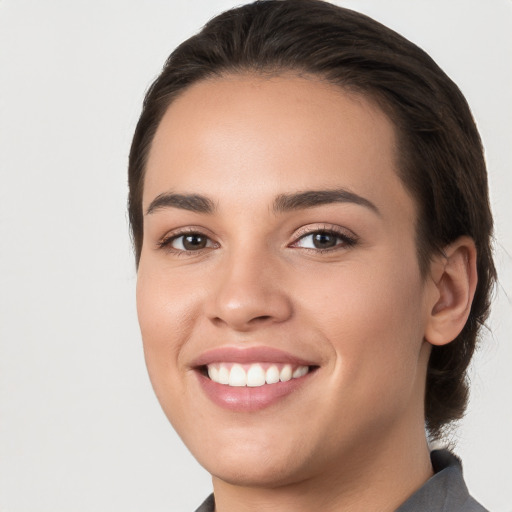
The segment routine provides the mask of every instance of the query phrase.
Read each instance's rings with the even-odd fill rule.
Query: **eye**
[[[342,247],[353,246],[356,242],[356,237],[332,230],[317,230],[301,236],[292,246],[296,247],[315,250],[328,250]]]
[[[172,235],[162,240],[158,245],[162,248],[167,248],[172,251],[181,252],[188,252],[199,251],[203,249],[215,247],[217,245],[207,236],[198,232],[189,232],[184,234]]]

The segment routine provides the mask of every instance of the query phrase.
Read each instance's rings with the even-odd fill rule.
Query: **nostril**
[[[225,323],[223,319],[219,317],[215,317],[210,320],[217,326],[221,326],[220,325]]]
[[[266,321],[272,318],[270,315],[261,315],[263,316],[258,316],[249,321],[253,322],[261,322]]]
[[[273,317],[272,315],[261,315],[259,316],[255,316],[252,318],[241,320],[232,318],[228,320],[218,316],[211,318],[211,322],[218,327],[221,327],[225,324],[234,326],[239,329],[244,329],[243,324],[246,330],[252,326],[258,326],[256,325],[267,323],[272,321]]]

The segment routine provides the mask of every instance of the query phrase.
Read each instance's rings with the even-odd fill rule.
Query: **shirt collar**
[[[470,496],[463,478],[461,462],[456,456],[447,450],[433,450],[430,455],[432,464],[435,474],[417,491],[395,511],[398,512],[437,511],[441,512],[470,511],[486,511]]]

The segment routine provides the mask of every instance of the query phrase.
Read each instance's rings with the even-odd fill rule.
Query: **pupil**
[[[183,241],[183,245],[185,249],[192,250],[203,249],[206,245],[206,237],[199,235],[195,235],[191,234],[193,235],[188,235],[184,237]]]
[[[336,246],[336,237],[331,234],[327,233],[318,233],[314,235],[313,241],[315,248],[328,248]]]

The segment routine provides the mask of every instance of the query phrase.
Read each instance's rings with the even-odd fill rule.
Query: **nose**
[[[292,303],[283,278],[283,270],[276,261],[261,252],[240,251],[221,264],[223,268],[216,272],[215,281],[207,309],[207,315],[214,324],[221,327],[228,327],[236,331],[243,332],[254,330],[263,326],[284,322],[292,316],[293,312]]]

